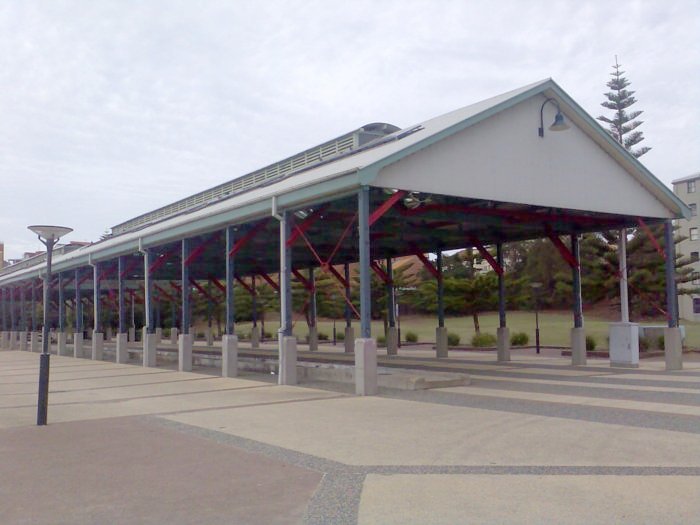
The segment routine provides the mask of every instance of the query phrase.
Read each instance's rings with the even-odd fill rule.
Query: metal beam
[[[391,256],[386,258],[386,274],[385,287],[387,298],[387,319],[389,327],[396,327],[396,321],[395,296],[393,277],[393,265]]]
[[[74,311],[75,317],[75,333],[81,333],[83,328],[82,324],[83,310],[80,287],[82,282],[79,269],[76,268],[75,271],[75,307]]]
[[[580,263],[575,253],[572,253],[561,240],[558,235],[554,233],[549,225],[546,225],[546,234],[550,240],[558,250],[563,258],[572,269],[580,269]],[[578,239],[577,235],[575,239]]]
[[[144,301],[145,323],[146,330],[149,334],[154,333],[154,313],[153,306],[153,278],[151,274],[155,265],[153,258],[153,252],[149,249],[144,249],[143,253],[144,265]]]
[[[437,283],[437,304],[438,322],[438,326],[442,328],[445,324],[444,305],[444,290],[443,267],[443,254],[441,249],[438,249],[436,253],[437,257],[436,259]]]
[[[126,256],[119,256],[118,261],[117,285],[118,301],[118,333],[122,334],[126,332],[126,322],[125,299],[125,278],[127,274],[126,265]]]
[[[503,270],[502,265],[496,260],[492,256],[479,240],[474,236],[470,236],[470,241],[477,249],[481,255],[489,264],[496,273],[500,276],[503,274]]]
[[[181,330],[183,334],[190,334],[190,283],[190,275],[189,268],[185,263],[190,253],[190,239],[182,239],[181,244]]]
[[[347,327],[350,327],[352,322],[352,318],[350,306],[351,302],[350,274],[350,268],[349,263],[344,263],[344,278],[343,283],[345,291],[345,305],[344,312],[346,324]]]
[[[286,243],[291,234],[291,212],[284,210],[281,215],[280,226],[280,261],[279,278],[280,282],[279,289],[281,311],[280,316],[281,321],[280,331],[283,336],[292,336],[292,305],[291,282],[291,247]],[[269,277],[262,273],[261,275],[270,283]]]
[[[65,279],[63,278],[63,274],[59,272],[58,275],[58,328],[59,332],[64,332],[65,330]]]
[[[235,312],[234,277],[235,273],[234,256],[231,252],[235,241],[235,231],[233,226],[226,227],[226,244],[224,256],[226,261],[226,283],[224,291],[226,298],[226,335],[235,335]],[[218,281],[214,279],[213,281],[216,286]]]
[[[678,326],[677,304],[677,298],[675,278],[675,248],[673,236],[673,226],[671,220],[667,220],[664,225],[665,247],[666,245],[665,264],[666,294],[668,325],[671,329]]]
[[[583,327],[582,301],[581,292],[580,258],[579,242],[579,238],[578,234],[572,234],[571,237],[572,254],[575,264],[572,264],[573,290],[574,299],[573,303],[574,327],[577,328]]]
[[[101,312],[100,289],[100,262],[95,262],[93,266],[93,331],[101,334]]]
[[[406,191],[400,190],[393,194],[369,216],[368,223],[370,227],[386,213],[399,201],[408,193]]]
[[[497,259],[497,263],[501,271],[498,275],[498,294],[499,316],[499,327],[504,328],[506,327],[506,301],[505,278],[503,270],[504,260],[502,243],[498,243],[496,246]]]
[[[666,260],[666,254],[664,250],[661,246],[648,226],[641,217],[638,217],[637,220],[639,226],[644,232],[656,250],[663,259]]]
[[[360,285],[360,321],[361,327],[360,332],[362,338],[371,338],[371,289],[370,274],[371,252],[370,239],[369,212],[370,190],[368,186],[363,186],[358,193],[358,213],[359,247]]]
[[[259,222],[246,233],[242,238],[237,241],[229,251],[229,255],[234,255],[237,253],[252,239],[263,229],[267,226],[271,218],[267,217]]]

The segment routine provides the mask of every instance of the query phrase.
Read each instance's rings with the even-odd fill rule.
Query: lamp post
[[[535,312],[536,330],[535,334],[536,348],[536,353],[540,355],[540,341],[539,318],[538,314],[539,306],[539,290],[542,286],[542,283],[538,282],[533,282],[529,285],[532,287],[535,301]]]
[[[40,364],[38,398],[37,415],[37,425],[47,425],[47,418],[50,356],[49,349],[49,332],[48,328],[49,320],[49,290],[51,279],[51,265],[53,248],[61,237],[73,231],[71,228],[58,226],[36,225],[27,227],[33,232],[38,235],[39,240],[47,247],[46,270],[43,287],[43,318],[42,341],[42,352],[40,356]]]

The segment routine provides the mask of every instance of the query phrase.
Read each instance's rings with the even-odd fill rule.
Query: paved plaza
[[[451,352],[449,359],[433,360],[417,352],[391,358],[393,363],[469,373],[471,385],[419,391],[381,389],[377,397],[352,396],[348,385],[316,382],[293,386],[277,386],[274,376],[243,372],[238,378],[219,378],[213,368],[183,374],[162,366],[155,368],[52,356],[48,427],[35,427],[39,354],[2,350],[0,366],[0,524],[192,523],[283,524],[626,523],[694,523],[700,513],[700,357],[689,353],[683,371],[665,372],[663,359],[643,360],[639,369],[611,369],[606,360],[589,360],[588,366],[571,368],[569,357],[519,355],[509,364],[495,364],[493,353]]]

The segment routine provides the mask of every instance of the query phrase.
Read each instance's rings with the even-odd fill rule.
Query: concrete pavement
[[[642,361],[640,370],[610,369],[605,361],[576,369],[566,366],[568,358],[523,358],[500,366],[479,355],[466,354],[437,363],[426,356],[426,365],[468,372],[473,385],[427,391],[382,390],[377,397],[352,397],[343,385],[276,386],[265,376],[249,374],[234,378],[52,356],[49,426],[35,428],[38,355],[7,350],[0,353],[0,516],[1,523],[403,523],[690,523],[700,512],[700,363],[694,356],[686,360],[684,371],[665,372],[661,361]]]

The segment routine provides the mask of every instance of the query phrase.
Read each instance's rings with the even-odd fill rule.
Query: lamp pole
[[[539,311],[539,296],[538,292],[542,285],[542,283],[538,282],[533,282],[530,286],[532,287],[533,291],[535,307],[535,313],[536,329],[535,333],[536,351],[537,354],[540,354],[540,340],[539,317],[538,313]]]
[[[45,245],[47,250],[46,267],[46,272],[43,285],[43,317],[42,340],[42,352],[40,356],[39,386],[38,391],[37,420],[37,425],[47,425],[47,418],[49,383],[50,358],[49,347],[49,309],[50,305],[49,296],[49,289],[51,281],[51,272],[52,254],[54,246],[62,236],[70,233],[73,229],[56,226],[35,225],[27,227],[33,232],[36,233],[40,241]]]

